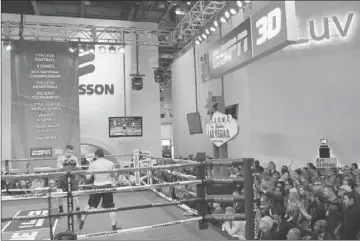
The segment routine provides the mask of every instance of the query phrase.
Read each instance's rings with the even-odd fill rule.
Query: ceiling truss
[[[148,45],[153,46],[182,47],[181,51],[175,54],[175,58],[180,57],[194,45],[193,39],[202,27],[207,24],[212,17],[226,5],[226,1],[197,1],[176,26],[173,31],[164,30],[131,28],[113,27],[104,27],[89,25],[52,24],[38,23],[30,23],[24,22],[23,29],[22,39],[36,41],[53,41],[57,42],[72,41],[89,43],[104,44]],[[2,40],[15,40],[20,39],[19,33],[20,27],[20,22],[2,21]],[[133,37],[136,33],[139,37],[138,43]],[[148,8],[153,1],[149,5],[143,6]],[[153,37],[158,35],[158,38]]]

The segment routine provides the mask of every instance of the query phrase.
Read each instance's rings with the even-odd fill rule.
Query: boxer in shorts
[[[61,171],[74,171],[81,168],[78,159],[73,154],[73,150],[74,150],[73,146],[69,145],[67,145],[64,151],[64,155],[58,157],[57,166],[60,172]],[[59,177],[58,185],[58,189],[60,189],[64,192],[68,191],[67,175],[63,176]],[[76,177],[77,176],[71,176],[71,191],[75,191],[79,190],[78,183]],[[58,198],[58,209],[59,213],[65,212],[63,210],[63,198]],[[73,197],[73,199],[75,203],[76,211],[80,211],[80,207],[79,202],[77,197]],[[81,220],[81,215],[77,215],[78,222],[82,221]]]
[[[113,196],[113,192],[109,192],[105,193],[99,193],[89,195],[88,203],[84,210],[88,211],[92,209],[96,209],[102,200],[102,208],[111,208],[115,207]],[[95,189],[112,188],[116,180],[117,183],[119,179],[117,173],[102,173],[100,174],[86,175],[87,180],[93,178],[94,182],[93,187]],[[103,150],[99,149],[99,150],[95,151],[95,156],[96,160],[91,163],[88,170],[111,170],[115,169],[115,164],[112,162],[104,158],[104,154]],[[112,227],[112,230],[117,230],[116,213],[114,212],[110,212],[110,219]],[[81,218],[81,222],[77,225],[80,230],[83,228],[87,215],[83,215]]]

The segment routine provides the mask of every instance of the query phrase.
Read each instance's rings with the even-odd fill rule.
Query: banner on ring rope
[[[11,57],[11,67],[12,71],[11,78],[12,82],[11,86],[12,96],[11,114],[12,122],[12,159],[41,158],[51,158],[61,155],[65,145],[71,145],[75,147],[75,152],[79,153],[80,149],[79,101],[78,88],[78,54],[69,52],[69,43],[15,41],[13,47]],[[56,160],[46,162],[46,166],[56,166]]]

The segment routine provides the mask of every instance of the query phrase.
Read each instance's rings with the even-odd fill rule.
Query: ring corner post
[[[205,182],[206,170],[205,165],[206,157],[206,153],[197,153],[196,157],[196,161],[200,163],[200,164],[197,169],[197,179],[202,181],[201,182],[203,183],[196,185],[196,190],[197,198],[202,200],[197,204],[197,207],[198,215],[203,218],[203,219],[199,221],[199,228],[200,230],[207,229],[208,227],[208,223],[205,219],[205,215],[207,214],[207,204],[205,200],[206,193],[205,186]]]
[[[50,239],[50,240],[54,240],[53,226],[52,223],[52,200],[51,202],[52,198],[52,190],[53,189],[49,188],[48,193],[48,209],[49,223]]]
[[[256,205],[254,198],[254,178],[252,168],[253,162],[254,164],[254,159],[252,158],[245,158],[244,160],[243,158],[244,178],[244,184],[245,206],[246,225],[245,229],[246,239],[249,240],[254,240],[255,236],[258,236],[254,233],[256,232],[255,227],[255,212],[254,205]]]
[[[72,174],[69,170],[66,175],[67,177],[67,192],[68,190],[67,195],[67,199],[68,213],[72,213],[74,209],[73,204],[72,186]],[[74,232],[74,216],[71,214],[69,214],[68,217],[68,229]]]

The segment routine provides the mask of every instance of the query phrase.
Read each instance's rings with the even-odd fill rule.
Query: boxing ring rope
[[[49,218],[50,224],[50,238],[53,239],[51,217],[68,216],[68,227],[73,230],[73,216],[79,214],[89,214],[129,210],[157,207],[176,205],[183,205],[187,203],[193,202],[197,203],[197,213],[200,217],[155,225],[107,232],[101,232],[84,235],[79,235],[78,238],[84,238],[106,236],[129,232],[134,232],[192,222],[199,221],[199,229],[206,229],[208,220],[246,220],[247,239],[253,239],[254,233],[254,216],[253,205],[254,201],[253,184],[253,177],[251,167],[254,159],[238,159],[214,160],[205,161],[205,155],[199,154],[198,162],[194,163],[173,164],[167,165],[141,167],[139,159],[134,162],[134,168],[120,168],[113,170],[81,170],[77,171],[28,174],[5,175],[2,179],[9,180],[23,178],[34,178],[60,176],[65,175],[67,176],[69,192],[65,192],[51,193],[50,188],[46,196],[39,196],[42,194],[30,194],[34,197],[48,199],[49,212],[47,216],[35,217],[35,219],[45,218]],[[106,209],[99,209],[90,211],[84,211],[74,212],[73,209],[72,197],[100,193],[148,190],[154,190],[159,187],[182,185],[189,185],[194,183],[197,187],[196,198],[187,200],[177,201],[172,201],[168,203],[163,203],[140,205],[136,206]],[[110,188],[106,188],[93,190],[71,191],[71,175],[77,175],[107,173],[127,173],[132,171],[138,173],[138,180],[140,184],[145,182],[140,177],[140,172],[145,171],[149,174],[148,183],[151,178],[151,171],[156,170],[180,168],[186,167],[198,167],[197,180],[186,181],[167,183],[162,183],[150,185]],[[236,183],[245,181],[245,196],[206,196],[205,187],[206,183]],[[245,199],[245,214],[225,215],[206,215],[206,203],[211,202],[234,202]],[[231,165],[244,162],[244,178],[205,178],[206,167],[227,165]],[[67,197],[68,201],[68,212],[60,214],[51,214],[51,197]],[[21,200],[26,195],[18,195],[9,197],[2,197],[3,201]],[[1,218],[2,222],[11,220],[22,219],[27,220],[34,219],[33,215],[32,217],[21,217]]]

